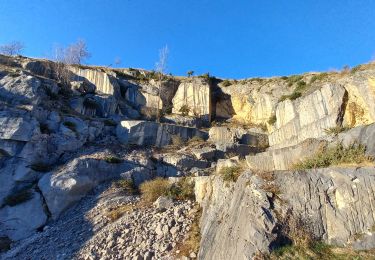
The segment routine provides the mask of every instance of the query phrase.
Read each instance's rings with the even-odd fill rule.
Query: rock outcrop
[[[172,136],[179,136],[183,140],[187,140],[195,136],[205,139],[207,138],[207,133],[194,128],[185,127],[176,125],[146,121],[121,121],[121,124],[118,125],[116,130],[118,138],[124,143],[134,144],[142,146],[153,146],[162,147],[171,144]]]
[[[287,217],[301,218],[304,224],[302,228],[331,245],[348,246],[354,243],[359,243],[358,234],[373,234],[373,226],[375,222],[373,214],[375,173],[373,166],[368,168],[334,168],[289,172],[275,172],[273,180],[269,181],[249,172],[242,175],[236,183],[226,184],[218,177],[213,176],[196,182],[196,196],[200,199],[203,210],[201,224],[202,238],[199,259],[250,259],[260,253],[267,253],[278,245],[278,226]],[[277,197],[272,197],[266,187],[278,189]]]
[[[199,79],[197,78],[190,81],[182,82],[179,86],[175,95],[173,99],[173,108],[172,112],[179,114],[185,114],[198,117],[205,121],[210,122],[211,120],[211,86],[203,79]]]
[[[271,133],[269,137],[269,142],[270,146],[282,148],[287,146],[294,145],[308,138],[319,138],[328,134],[324,131],[327,129],[340,126],[342,123],[344,112],[344,106],[347,93],[343,87],[336,85],[327,85],[312,93],[293,102],[289,100],[279,103],[276,109],[276,130]]]

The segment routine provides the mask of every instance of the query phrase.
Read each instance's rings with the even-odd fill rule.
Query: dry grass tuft
[[[169,190],[171,185],[167,179],[159,178],[157,178],[150,181],[143,182],[140,186],[140,191],[142,195],[142,198],[147,202],[151,203],[155,201],[161,196],[165,196]]]
[[[177,257],[189,256],[192,252],[198,254],[201,238],[200,228],[199,224],[202,213],[201,207],[197,206],[196,205],[195,211],[196,209],[196,215],[195,213],[194,219],[192,223],[191,228],[187,236],[187,237],[181,244],[177,245]]]
[[[357,165],[355,166],[364,165],[374,165],[374,158],[370,157],[365,154],[366,149],[363,145],[359,144],[353,144],[346,148],[341,144],[340,144],[335,147],[329,148],[320,152],[313,156],[293,166],[293,169],[300,170],[306,169],[323,168],[328,167],[334,165],[338,166],[341,165]]]
[[[126,213],[132,212],[135,208],[135,206],[131,205],[123,205],[119,207],[111,210],[107,212],[106,216],[110,219],[111,222],[113,222],[120,218],[121,217]]]

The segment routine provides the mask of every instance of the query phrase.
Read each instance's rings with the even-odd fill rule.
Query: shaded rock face
[[[171,143],[171,138],[175,135],[180,136],[184,140],[190,139],[195,136],[201,137],[206,139],[208,134],[195,128],[184,127],[182,126],[159,123],[148,121],[123,121],[118,125],[116,130],[119,140],[125,143],[148,146],[153,145],[158,147],[162,147],[167,145]]]
[[[42,198],[39,193],[33,192],[30,200],[14,206],[6,206],[0,209],[0,237],[6,236],[13,240],[19,240],[27,237],[33,234],[37,229],[41,227],[45,224],[47,220],[47,216],[44,211]]]
[[[199,259],[251,259],[258,252],[267,253],[281,241],[276,226],[293,212],[293,217],[297,217],[303,220],[304,228],[315,237],[332,245],[347,246],[368,238],[364,237],[356,240],[357,235],[373,233],[372,228],[375,223],[373,215],[375,170],[371,167],[366,168],[334,168],[289,172],[276,172],[272,183],[277,186],[280,191],[278,197],[281,199],[272,199],[264,188],[265,180],[250,173],[244,173],[237,182],[225,185],[218,176],[196,180],[196,195],[203,208],[201,224],[202,238]]]
[[[192,79],[192,82],[182,82],[179,86],[175,95],[172,102],[173,104],[173,113],[182,114],[184,110],[187,114],[192,116],[196,116],[208,122],[212,121],[211,120],[211,86],[205,81],[201,79]]]
[[[270,134],[269,139],[270,146],[279,147],[284,147],[296,144],[308,138],[317,138],[327,135],[324,129],[327,129],[341,125],[344,112],[343,104],[347,96],[346,90],[342,87],[338,85],[329,85],[293,102],[289,100],[279,103],[276,109],[276,115],[277,119],[276,124],[276,130]]]

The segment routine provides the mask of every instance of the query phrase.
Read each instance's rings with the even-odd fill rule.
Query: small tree
[[[160,104],[161,94],[162,82],[164,75],[165,74],[167,70],[167,66],[169,51],[167,44],[166,46],[159,50],[159,61],[156,63],[155,68],[156,72],[158,73],[159,89],[158,97],[159,97],[158,101],[157,110],[157,120],[160,121]]]
[[[80,39],[77,42],[70,45],[64,50],[64,55],[65,63],[70,64],[80,64],[92,55],[88,52],[86,43],[84,40]]]
[[[21,54],[24,48],[24,44],[20,42],[16,41],[3,45],[0,46],[0,53],[6,55],[12,56]]]
[[[70,76],[71,74],[67,66],[73,64],[80,64],[92,55],[88,52],[86,42],[80,39],[75,43],[71,44],[66,48],[58,46],[54,47],[53,59],[55,62],[54,66],[54,70],[55,76],[58,81],[64,85],[68,85],[70,81]]]
[[[194,72],[194,71],[191,70],[187,72],[187,76],[189,77],[193,76]]]

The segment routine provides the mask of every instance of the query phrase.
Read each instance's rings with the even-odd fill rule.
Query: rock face
[[[292,168],[294,164],[302,161],[307,158],[312,156],[322,150],[327,146],[327,142],[325,141],[314,139],[306,139],[306,140],[296,145],[282,148],[274,149],[270,149],[265,152],[252,155],[246,156],[246,160],[248,165],[251,169],[258,170],[268,171],[281,170],[287,170]]]
[[[375,170],[372,166],[367,168],[332,168],[290,172],[276,172],[271,184],[277,186],[279,200],[268,196],[266,186],[267,180],[250,173],[244,173],[235,184],[226,185],[217,177],[210,177],[196,183],[196,191],[203,207],[202,223],[201,227],[202,235],[201,246],[199,254],[199,259],[251,259],[258,252],[266,253],[277,245],[277,239],[279,235],[275,226],[292,212],[293,217],[302,219],[305,229],[316,237],[332,245],[346,246],[365,238],[357,239],[358,234],[373,233],[372,228],[375,223],[373,215]]]
[[[37,229],[45,224],[47,220],[47,216],[43,208],[43,202],[41,197],[39,193],[33,192],[30,200],[14,206],[6,206],[0,209],[0,236],[4,236],[8,237],[13,240],[19,240],[27,237],[33,234]]]
[[[246,130],[240,127],[223,127],[211,127],[209,131],[209,140],[214,143],[225,144],[231,144],[235,143],[247,145],[254,147],[260,148],[260,149],[268,147],[268,135],[260,133],[249,130]]]
[[[132,164],[124,163],[116,164],[118,163],[108,163],[104,160],[90,159],[84,159],[82,160],[76,159],[62,169],[56,172],[49,173],[42,177],[39,182],[38,185],[46,201],[48,208],[52,215],[52,217],[56,219],[65,209],[82,198],[93,188],[98,184],[106,180],[114,179],[119,177],[121,172],[125,172],[134,167]]]
[[[201,79],[196,78],[189,82],[182,82],[179,86],[175,95],[173,99],[173,113],[182,114],[184,110],[188,114],[192,116],[196,116],[208,122],[212,121],[211,120],[211,87],[206,81]]]
[[[348,91],[348,97],[346,109],[345,108],[344,124],[353,127],[369,124],[375,122],[375,79],[373,70],[368,70],[364,71],[360,71],[356,72],[352,77],[346,78],[342,80],[344,82],[346,90]]]
[[[265,192],[254,187],[254,183],[247,187],[246,183],[248,180],[252,183],[254,178],[247,174],[238,180],[237,184],[230,184],[226,186],[219,178],[213,178],[207,183],[199,183],[205,186],[206,193],[202,203],[203,211],[201,222],[201,233],[202,237],[200,250],[198,255],[199,259],[251,259],[257,251],[263,252],[268,251],[269,246],[275,238],[272,231],[276,224],[274,219],[267,211],[271,206],[268,200]],[[196,191],[202,189],[201,187],[196,187]]]
[[[162,147],[167,145],[171,143],[172,136],[180,136],[183,140],[187,140],[195,136],[206,138],[208,134],[195,128],[192,128],[175,125],[160,123],[153,122],[149,121],[123,121],[118,125],[116,130],[118,138],[124,143],[149,146],[153,145],[155,146]]]
[[[277,119],[276,124],[276,130],[270,134],[269,139],[270,146],[279,147],[284,147],[296,144],[308,138],[317,138],[327,135],[324,129],[327,129],[341,125],[344,112],[343,104],[347,94],[345,89],[337,85],[327,85],[307,96],[299,99],[293,102],[289,100],[279,103],[276,109],[276,115]]]
[[[75,75],[73,80],[77,81],[81,80],[85,80],[89,83],[93,84],[95,87],[95,91],[105,94],[113,95],[117,97],[120,96],[120,88],[114,76],[102,71],[94,69],[84,69],[77,67],[72,67],[72,66],[68,68],[75,74]]]

